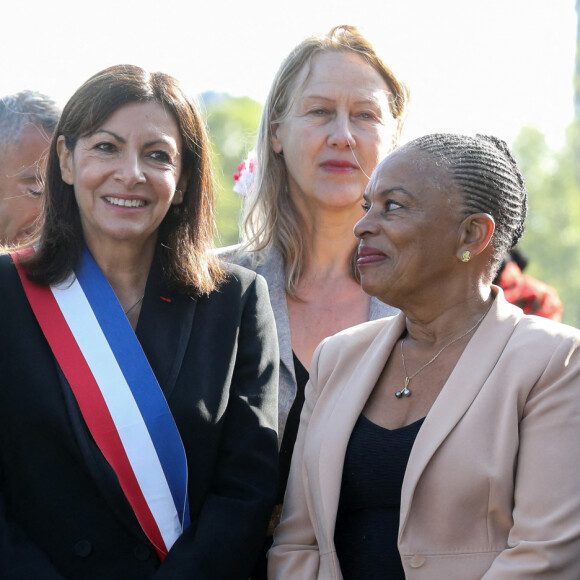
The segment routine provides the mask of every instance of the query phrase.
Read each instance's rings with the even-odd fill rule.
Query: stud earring
[[[471,258],[471,252],[467,250],[465,251],[464,251],[461,257],[461,261],[465,263],[469,262]]]

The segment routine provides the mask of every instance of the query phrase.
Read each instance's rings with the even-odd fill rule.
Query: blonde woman
[[[406,87],[380,58],[368,40],[354,27],[338,26],[327,34],[310,37],[298,45],[283,62],[274,80],[262,115],[257,146],[257,161],[252,190],[247,199],[244,227],[246,243],[221,250],[224,257],[256,271],[266,278],[276,319],[281,358],[279,397],[280,480],[277,506],[271,523],[271,533],[277,522],[283,497],[312,355],[318,343],[326,337],[355,324],[393,314],[394,309],[370,297],[361,290],[356,269],[356,240],[352,232],[354,224],[363,216],[362,195],[370,175],[380,160],[397,146],[405,116],[408,94]]]

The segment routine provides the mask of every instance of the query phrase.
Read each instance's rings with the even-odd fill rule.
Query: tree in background
[[[513,150],[526,180],[530,198],[530,207],[526,232],[520,245],[529,259],[527,273],[556,288],[564,306],[563,322],[580,327],[580,120],[576,119],[568,129],[566,144],[557,154],[549,148],[542,133],[533,127],[523,127],[513,145]],[[247,97],[234,97],[222,94],[204,93],[203,97],[218,185],[217,196],[217,220],[219,235],[216,245],[223,246],[238,243],[242,197],[233,191],[233,176],[241,162],[255,143],[262,105]]]
[[[549,149],[542,133],[534,128],[526,127],[521,130],[513,145],[514,154],[518,161],[525,178],[529,194],[529,211],[526,231],[520,245],[529,259],[527,273],[556,288],[564,305],[563,322],[580,328],[580,180],[579,176],[580,158],[580,123],[576,119],[568,129],[566,143],[562,150],[556,153]]]
[[[247,153],[255,144],[262,107],[262,105],[248,97],[233,97],[229,95],[209,92],[202,95],[211,145],[213,161],[216,173],[217,189],[217,221],[219,236],[215,243],[218,247],[237,243],[239,239],[239,226],[242,201],[241,196],[233,191],[234,182],[233,177],[240,162],[245,158]]]
[[[580,44],[578,44],[573,81],[575,118],[567,131],[565,145],[560,152],[554,153],[548,148],[544,136],[536,129],[528,127],[523,128],[516,139],[513,148],[527,183],[530,199],[530,208],[527,228],[521,244],[530,261],[526,272],[556,288],[564,305],[563,321],[580,328]],[[577,43],[580,43],[580,0],[576,0],[577,24]]]

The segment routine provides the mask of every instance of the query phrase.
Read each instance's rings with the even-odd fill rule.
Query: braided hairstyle
[[[518,242],[523,235],[528,204],[524,178],[506,143],[497,137],[483,135],[467,136],[452,134],[431,134],[409,142],[404,146],[425,152],[434,158],[438,165],[446,167],[453,182],[457,184],[464,197],[465,216],[482,212],[491,215],[495,222],[495,231],[492,238],[493,253],[491,263],[492,277],[501,264],[504,257]]]

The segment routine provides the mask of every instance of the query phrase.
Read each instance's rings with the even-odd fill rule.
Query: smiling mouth
[[[104,198],[107,203],[117,206],[124,207],[134,208],[143,207],[147,204],[145,200],[131,199],[132,200],[120,198],[115,197],[105,196]]]

